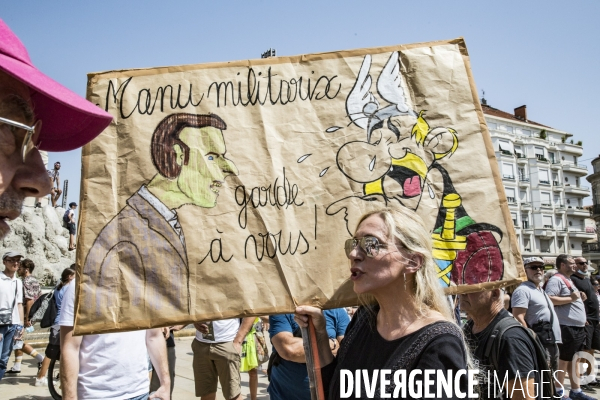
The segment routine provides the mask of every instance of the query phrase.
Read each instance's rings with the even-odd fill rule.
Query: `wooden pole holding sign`
[[[321,367],[315,328],[311,317],[309,315],[309,326],[301,328],[306,361],[306,365],[308,373],[311,396],[311,400],[325,400],[324,390],[321,375]]]

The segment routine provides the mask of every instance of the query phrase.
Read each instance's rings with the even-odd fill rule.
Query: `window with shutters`
[[[549,253],[551,252],[550,247],[550,240],[542,239],[540,241],[540,249],[542,253]]]
[[[502,166],[503,179],[508,180],[515,180],[514,171],[513,165],[508,163],[503,163]]]
[[[506,188],[505,186],[505,191],[508,203],[516,203],[515,193],[515,189],[513,188]]]
[[[546,169],[539,169],[538,171],[539,183],[548,185],[550,184],[549,171]]]
[[[548,192],[540,192],[541,204],[542,207],[550,207],[552,206],[551,199],[551,194]]]

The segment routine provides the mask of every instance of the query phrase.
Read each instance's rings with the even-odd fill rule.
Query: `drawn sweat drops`
[[[371,55],[365,56],[353,88],[346,100],[346,112],[352,123],[366,131],[366,140],[354,141],[343,144],[337,152],[337,166],[346,177],[362,185],[362,193],[337,200],[327,207],[327,215],[334,215],[343,210],[349,235],[356,225],[360,212],[353,211],[350,205],[354,197],[367,201],[381,201],[391,207],[407,207],[416,212],[422,203],[426,203],[430,208],[438,210],[434,225],[430,227],[438,276],[442,287],[449,287],[452,281],[456,285],[492,282],[502,279],[504,267],[499,242],[502,238],[502,231],[494,225],[474,221],[467,213],[447,171],[441,164],[441,160],[449,158],[459,149],[458,133],[453,128],[439,127],[431,128],[425,118],[425,110],[417,113],[410,109],[405,96],[398,52],[393,52],[377,80],[377,91],[382,99],[391,104],[382,108],[371,90],[372,79],[370,73]],[[400,116],[417,117],[409,135],[402,135]]]

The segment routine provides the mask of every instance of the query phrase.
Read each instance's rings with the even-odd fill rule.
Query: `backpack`
[[[52,326],[58,314],[58,309],[54,295],[56,288],[50,292],[39,297],[33,304],[29,312],[28,317],[32,324],[40,321],[40,328],[47,328]]]
[[[495,326],[487,342],[484,354],[484,357],[491,361],[494,367],[498,369],[498,361],[501,357],[499,344],[503,335],[508,329],[515,328],[519,328],[525,330],[530,338],[535,350],[535,354],[538,370],[540,377],[540,383],[537,390],[542,393],[538,393],[538,398],[554,398],[556,394],[553,377],[553,372],[547,361],[545,348],[535,333],[530,329],[525,327],[512,317],[508,317],[499,321]]]
[[[43,294],[36,299],[30,308],[29,312],[28,319],[32,324],[41,321],[47,309],[49,304],[53,297],[55,288],[50,293]]]
[[[48,306],[40,322],[40,328],[47,328],[52,326],[58,315],[58,308],[56,302],[55,296],[52,296],[48,304]]]
[[[66,210],[63,216],[63,221],[65,225],[70,222],[70,220],[69,215],[71,210],[69,209],[67,210]]]

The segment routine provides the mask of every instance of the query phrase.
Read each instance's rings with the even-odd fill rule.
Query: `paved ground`
[[[34,387],[34,378],[37,373],[37,362],[25,354],[22,366],[22,372],[16,376],[6,375],[0,383],[0,399],[5,400],[53,400],[46,387]],[[191,347],[192,337],[185,337],[183,338],[176,338],[176,346],[177,356],[175,386],[173,395],[173,399],[177,400],[182,399],[194,399],[194,384],[192,366],[192,354]],[[265,373],[259,372],[259,377],[258,400],[264,400],[269,399],[266,389],[268,385],[268,381]],[[248,375],[243,373],[242,376],[242,399],[249,399]],[[217,400],[224,400],[220,387],[217,394]],[[12,354],[9,363],[9,368],[13,365],[14,357]]]
[[[37,373],[37,362],[25,354],[22,366],[22,372],[16,376],[6,375],[0,383],[0,400],[53,400],[46,387],[34,387],[34,378]],[[192,358],[191,343],[194,337],[181,337],[176,339],[176,348],[177,356],[175,386],[173,394],[173,400],[188,399],[195,399],[194,392],[194,384],[192,366]],[[268,400],[269,396],[267,392],[268,381],[265,372],[259,372],[258,400]],[[249,399],[248,375],[242,373],[242,399]],[[591,396],[600,398],[600,390],[586,393]],[[217,394],[217,400],[225,400],[219,387]],[[11,368],[14,361],[14,357],[12,354],[8,364]],[[596,353],[598,366],[600,354]],[[566,384],[567,392],[570,387],[567,380]]]

